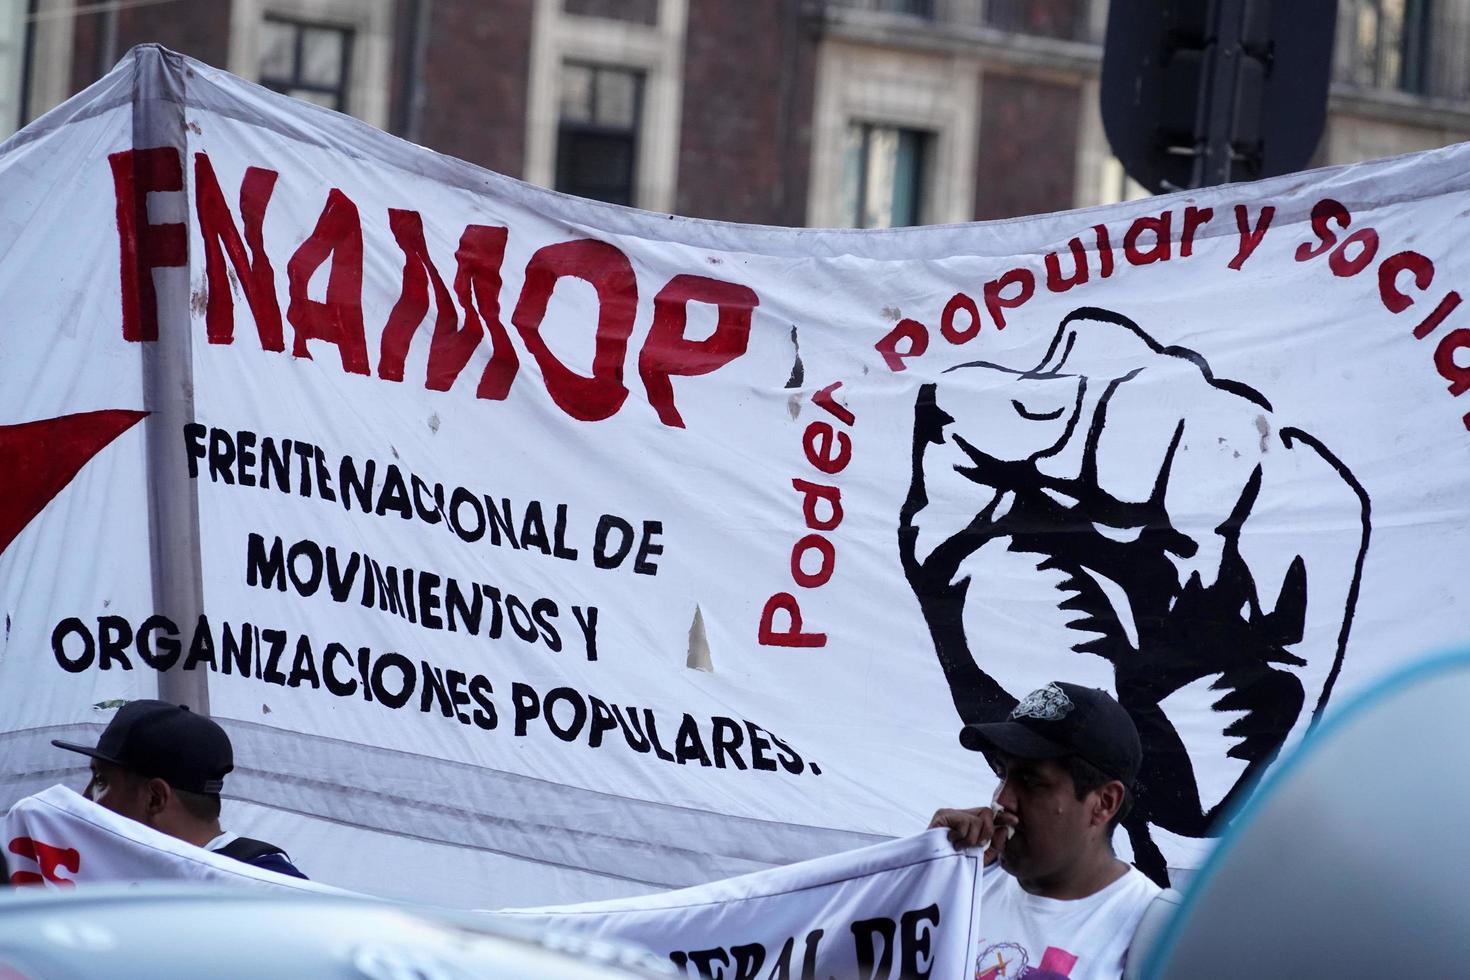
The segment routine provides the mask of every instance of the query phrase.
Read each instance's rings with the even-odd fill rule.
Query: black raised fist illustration
[[[1186,837],[1210,836],[1213,822],[1278,754],[1315,722],[1331,694],[1345,651],[1369,535],[1369,497],[1350,472],[1314,436],[1279,421],[1265,397],[1243,384],[1216,378],[1202,357],[1184,348],[1161,346],[1127,318],[1102,309],[1079,309],[1066,317],[1040,366],[1025,373],[983,362],[960,365],[920,391],[915,410],[912,483],[900,517],[899,548],[961,719],[966,723],[1002,719],[1039,678],[1084,681],[1104,671],[1139,729],[1145,752],[1135,811],[1126,823],[1140,867],[1158,879],[1166,873],[1151,827]],[[1037,594],[1056,599],[1048,618],[1063,625],[1061,645],[1025,633]],[[1015,600],[1017,572],[1041,584]]]

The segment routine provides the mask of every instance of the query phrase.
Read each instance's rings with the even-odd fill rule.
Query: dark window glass
[[[875,5],[877,9],[888,12],[905,14],[932,19],[934,15],[934,7],[933,0],[876,0]]]
[[[829,0],[833,5],[855,9],[905,15],[927,19],[935,19],[935,0]]]
[[[340,111],[345,111],[353,32],[349,29],[271,17],[262,24],[259,67],[260,83],[273,90]]]
[[[560,85],[556,189],[579,196],[620,204],[633,204],[643,79],[642,73],[615,67],[568,63],[562,67]]]
[[[844,156],[843,206],[846,223],[851,227],[882,228],[920,224],[924,195],[924,179],[930,134],[919,130],[854,122],[848,129]]]
[[[653,26],[658,22],[658,0],[562,0],[562,10],[571,15],[617,20]]]

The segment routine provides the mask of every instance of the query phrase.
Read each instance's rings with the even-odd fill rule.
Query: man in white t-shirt
[[[968,725],[960,734],[964,747],[983,753],[1002,781],[990,807],[938,810],[929,826],[950,828],[950,840],[960,847],[986,846],[975,980],[1117,980],[1122,974],[1130,944],[1142,916],[1160,890],[1150,879],[1112,853],[1111,834],[1127,812],[1142,756],[1140,739],[1128,713],[1104,691],[1056,681],[1026,696],[1004,722]]]

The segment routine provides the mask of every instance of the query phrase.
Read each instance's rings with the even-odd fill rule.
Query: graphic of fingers
[[[965,723],[998,720],[1016,703],[980,666],[965,634],[962,617],[970,582],[958,572],[966,556],[981,546],[986,538],[984,514],[993,514],[1000,503],[999,494],[973,478],[973,459],[947,433],[952,419],[937,405],[934,385],[924,385],[916,399],[911,484],[899,517],[898,543],[905,574],[918,600],[958,714]]]
[[[1249,570],[1258,602],[1250,617],[1267,649],[1269,662],[1295,676],[1302,685],[1306,710],[1294,720],[1285,740],[1287,746],[1302,736],[1324,711],[1346,651],[1371,531],[1371,504],[1368,494],[1346,466],[1329,449],[1309,433],[1289,426],[1270,432],[1266,445],[1280,444],[1263,457],[1261,491],[1252,510],[1243,520],[1235,545],[1241,560]]]
[[[1157,687],[1161,655],[1193,662],[1196,669],[1164,697],[1167,718],[1194,719],[1180,728],[1204,814],[1212,814],[1264,764],[1307,729],[1326,700],[1344,650],[1368,528],[1367,498],[1345,467],[1305,432],[1279,426],[1269,403],[1253,391],[1214,379],[1202,361],[1162,351],[1160,360],[1115,383],[1101,405],[1082,481],[1125,516],[1140,505],[1147,516],[1134,524],[1149,529],[1174,571],[1174,582],[1133,583],[1133,616],[1166,626],[1136,643]]]
[[[925,391],[917,404],[912,487],[901,518],[901,549],[957,703],[965,720],[979,677],[991,685],[990,706],[1009,702],[1008,692],[1036,685],[1031,673],[1070,669],[1071,679],[1097,683],[1097,673],[1065,653],[1093,653],[1112,675],[1117,694],[1137,719],[1156,782],[1160,821],[1181,833],[1201,835],[1209,817],[1289,742],[1305,732],[1325,704],[1344,656],[1369,530],[1369,499],[1346,466],[1312,435],[1278,420],[1265,396],[1242,383],[1216,377],[1199,353],[1160,344],[1124,316],[1085,308],[1065,318],[1040,366],[1026,372],[980,363],[958,366]],[[1009,649],[992,639],[1018,630],[1017,609],[1034,621],[1048,594],[1074,639],[1045,650]],[[1010,579],[1037,578],[1029,601]],[[976,612],[987,604],[1005,606],[1003,614]]]
[[[916,414],[928,423],[922,437],[916,432],[914,486],[922,488],[922,502],[913,496],[904,516],[905,523],[916,527],[914,554],[921,563],[935,557],[941,546],[965,533],[982,533],[1004,517],[1014,496],[1001,490],[1008,483],[1033,484],[1036,459],[1061,449],[1076,425],[1086,393],[1086,381],[1073,377],[1039,378],[986,364],[974,364],[951,370],[943,386],[926,386],[927,404]],[[963,556],[952,552],[948,565],[952,570]]]

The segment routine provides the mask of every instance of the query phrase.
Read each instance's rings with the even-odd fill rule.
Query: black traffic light
[[[1101,81],[1101,116],[1113,151],[1131,177],[1155,192],[1261,178],[1298,170],[1310,160],[1323,131],[1336,17],[1336,0],[1111,0]]]

